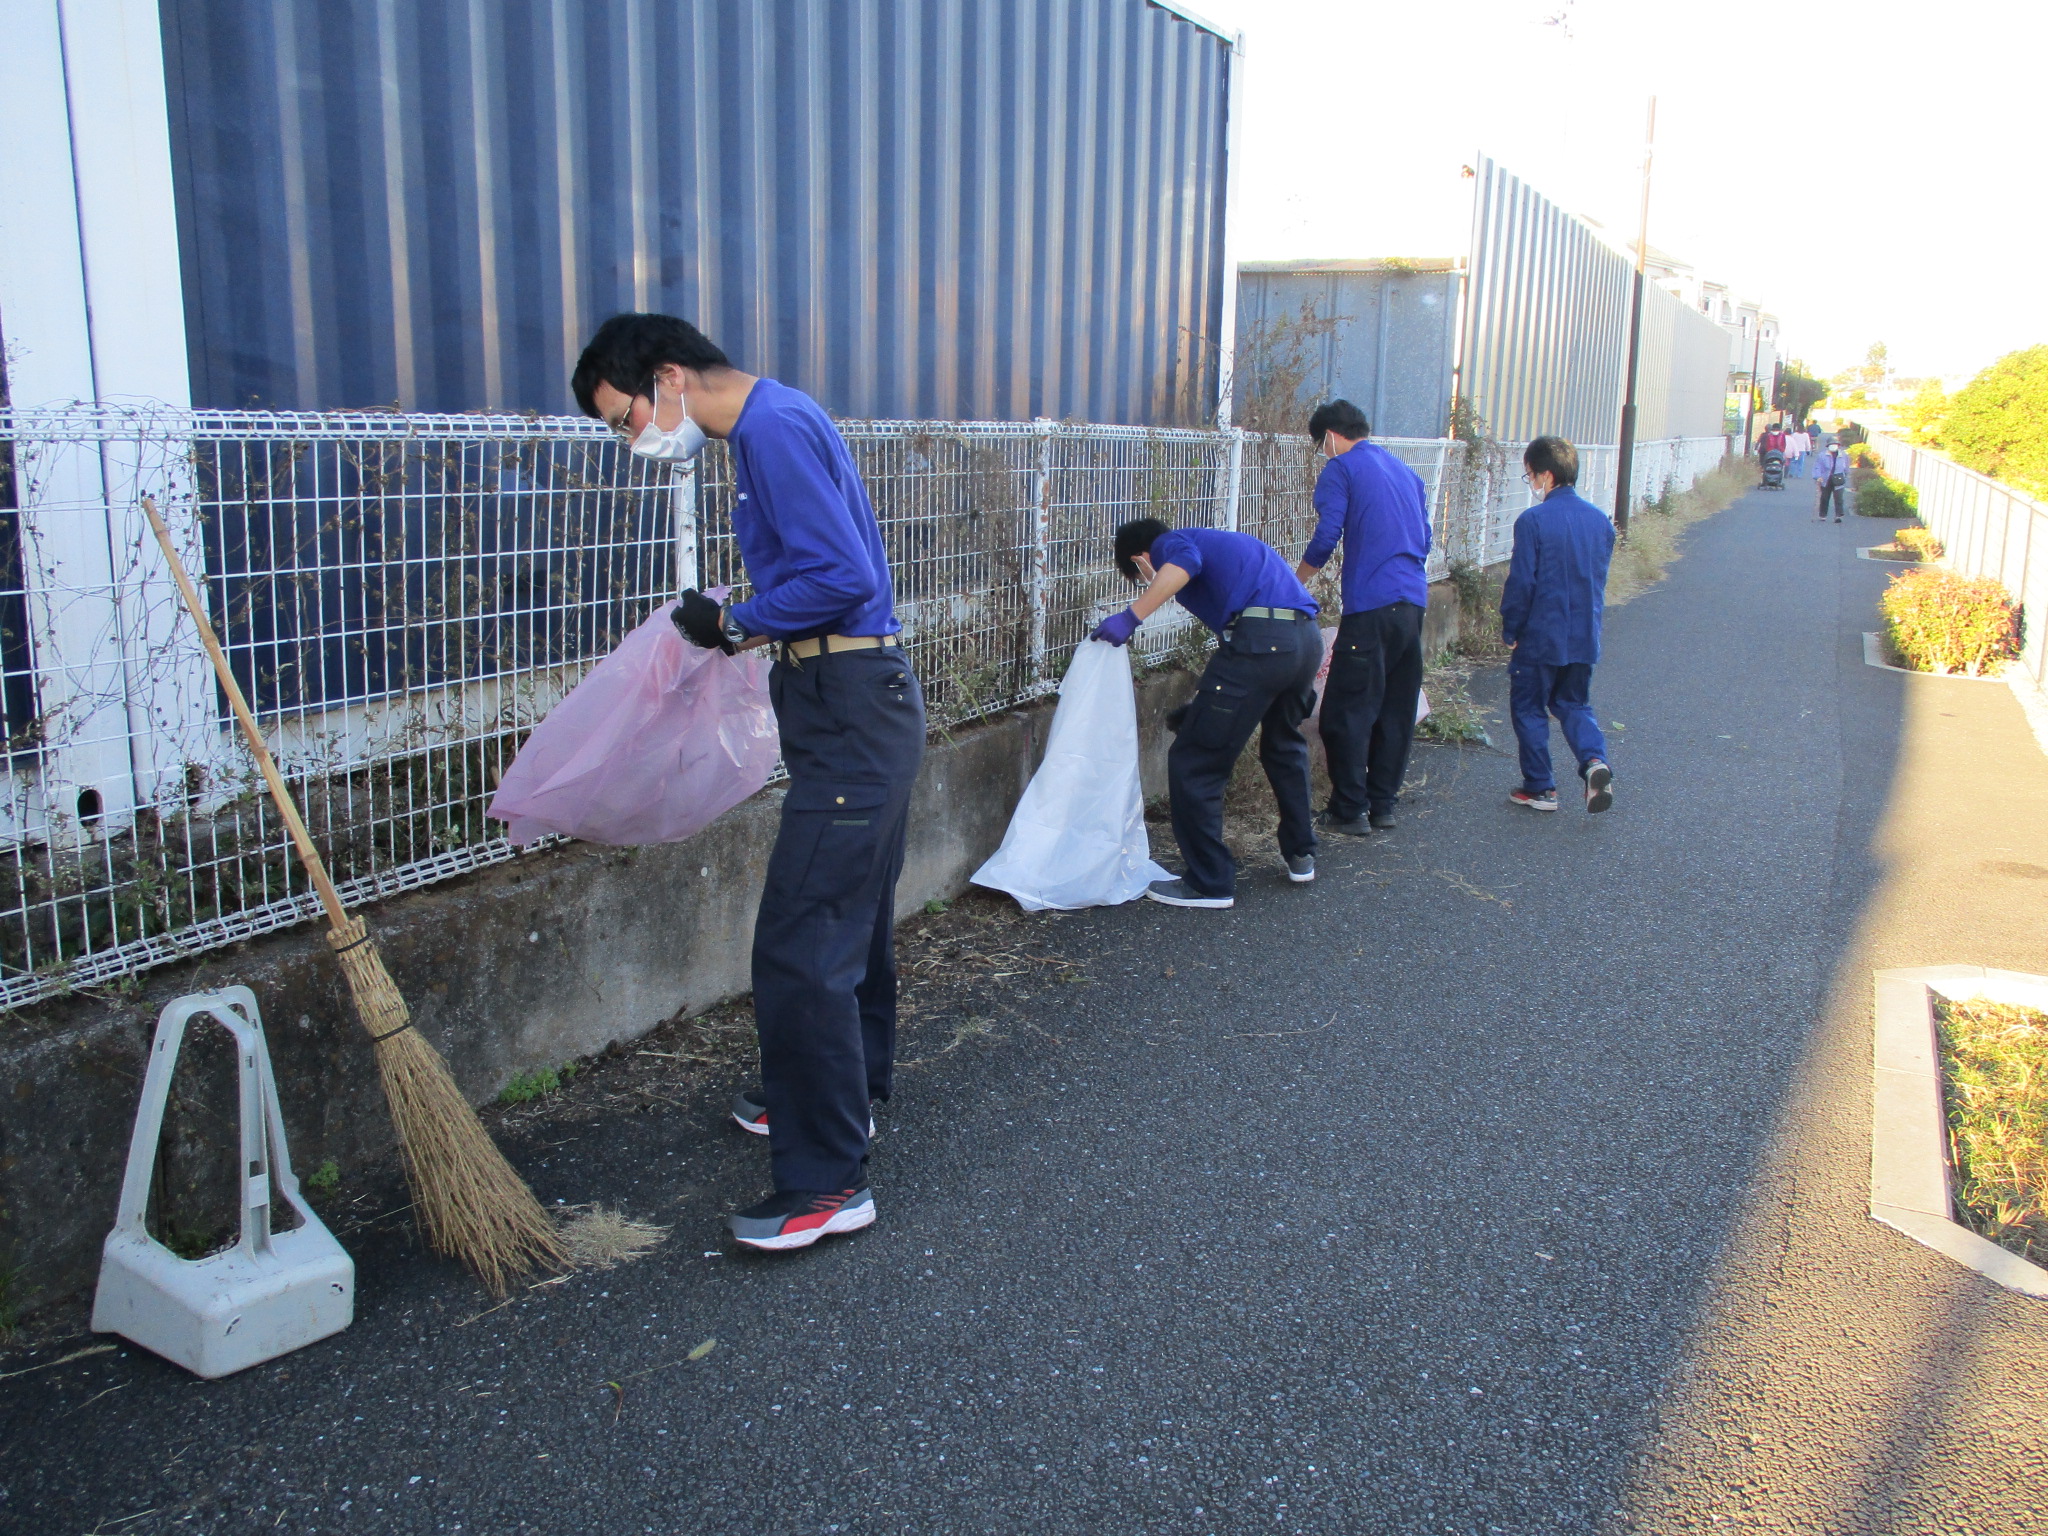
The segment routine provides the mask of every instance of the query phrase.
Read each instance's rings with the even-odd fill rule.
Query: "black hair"
[[[1532,474],[1550,473],[1556,486],[1575,486],[1579,468],[1578,452],[1572,443],[1559,436],[1540,436],[1529,443],[1523,455],[1524,466]]]
[[[602,381],[627,396],[650,396],[654,371],[669,364],[700,371],[732,366],[726,355],[692,324],[676,317],[657,313],[623,313],[604,320],[582,352],[572,373],[571,388],[582,411],[593,418],[602,415],[595,403],[595,389]]]
[[[1142,577],[1135,563],[1135,556],[1148,555],[1154,543],[1172,529],[1158,518],[1147,517],[1126,522],[1117,528],[1114,538],[1114,555],[1117,568],[1129,581],[1140,581]]]
[[[1332,432],[1351,440],[1363,440],[1370,435],[1369,422],[1361,410],[1348,400],[1338,399],[1316,407],[1309,418],[1308,433],[1319,446],[1327,433]]]

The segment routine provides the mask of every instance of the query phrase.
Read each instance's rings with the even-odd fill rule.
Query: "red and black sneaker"
[[[782,1191],[753,1206],[733,1214],[727,1219],[735,1239],[744,1245],[761,1250],[782,1251],[806,1247],[828,1234],[857,1231],[874,1223],[875,1207],[870,1188],[864,1185],[859,1188],[834,1192]]]
[[[735,1094],[731,1108],[732,1119],[743,1129],[753,1134],[765,1136],[769,1134],[768,1112],[761,1092],[750,1090]],[[867,1132],[871,1138],[877,1133],[871,1109]]]

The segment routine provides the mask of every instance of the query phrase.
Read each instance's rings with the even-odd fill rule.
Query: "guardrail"
[[[0,413],[0,1007],[14,1007],[313,918],[319,907],[231,730],[213,678],[138,507],[145,494],[161,506],[345,900],[359,904],[517,856],[483,808],[524,736],[599,657],[681,587],[745,581],[731,533],[731,464],[715,443],[688,472],[634,458],[601,423],[578,418],[189,411],[106,407]],[[1109,557],[1114,526],[1131,517],[1244,529],[1296,555],[1315,524],[1311,495],[1320,460],[1304,437],[1036,423],[847,422],[842,425],[883,525],[909,654],[926,684],[934,728],[952,727],[1052,691],[1068,654],[1101,614],[1130,596]],[[1424,477],[1437,524],[1430,574],[1503,560],[1527,492],[1510,452],[1457,440],[1379,440]],[[1639,449],[1641,500],[1696,474],[1706,449],[1682,442]],[[1137,650],[1155,662],[1204,637],[1176,607],[1141,630]],[[1317,586],[1334,609],[1334,569]]]

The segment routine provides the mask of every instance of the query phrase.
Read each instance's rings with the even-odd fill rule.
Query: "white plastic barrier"
[[[176,999],[160,1017],[138,1109],[116,1224],[106,1241],[91,1325],[94,1331],[117,1333],[206,1378],[219,1377],[289,1352],[345,1328],[353,1320],[353,1261],[305,1203],[290,1164],[275,1084],[254,994],[245,986]],[[145,1217],[166,1104],[186,1026],[197,1015],[226,1028],[236,1043],[239,1091],[241,1215],[239,1239],[232,1247],[199,1260],[183,1260],[148,1234]],[[291,1231],[272,1232],[272,1205],[279,1195],[301,1220]]]

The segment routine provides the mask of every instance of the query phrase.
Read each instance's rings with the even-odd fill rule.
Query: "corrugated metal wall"
[[[1484,156],[1478,166],[1464,367],[1466,393],[1497,438],[1510,443],[1552,432],[1588,444],[1614,443],[1618,437],[1633,270],[1630,261],[1600,239],[1590,227]],[[1638,393],[1640,440],[1720,434],[1727,374],[1727,336],[1711,321],[1653,283],[1646,289]]]
[[[1447,432],[1455,358],[1460,276],[1448,263],[1432,263],[1438,270],[1403,271],[1378,263],[1319,262],[1315,263],[1247,263],[1240,266],[1236,353],[1240,374],[1235,387],[1240,420],[1248,402],[1264,408],[1280,403],[1266,400],[1276,383],[1302,419],[1284,422],[1286,431],[1303,431],[1306,411],[1318,402],[1345,397],[1364,410],[1377,435],[1435,438]],[[1304,312],[1330,325],[1296,340]],[[1294,376],[1297,347],[1307,368],[1297,387]]]
[[[1206,420],[1215,408],[1214,340],[1221,330],[1228,42],[1144,0],[162,0],[195,404],[327,408],[399,404],[404,410],[571,409],[567,371],[595,323],[619,309],[663,309],[694,319],[743,366],[810,390],[837,413],[863,417],[997,419],[1046,415],[1134,425]]]

